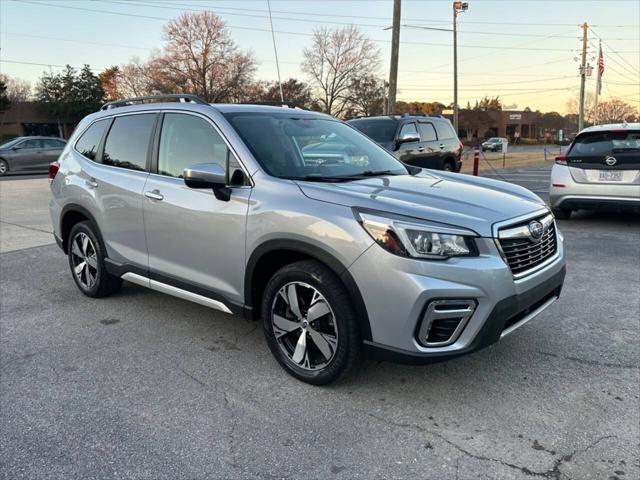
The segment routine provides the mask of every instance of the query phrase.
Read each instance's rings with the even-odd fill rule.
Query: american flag
[[[597,86],[597,90],[598,94],[601,94],[602,88],[602,76],[604,72],[605,69],[603,56],[602,51],[602,47],[600,43],[597,65],[598,67]]]

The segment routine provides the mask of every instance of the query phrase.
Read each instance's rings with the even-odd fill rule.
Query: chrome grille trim
[[[433,300],[429,303],[423,316],[422,322],[418,334],[418,341],[423,345],[427,347],[440,347],[449,345],[455,342],[473,314],[477,305],[475,300],[467,299],[442,299],[438,300]],[[429,342],[428,337],[434,321],[441,319],[461,319],[447,340],[439,342]]]
[[[557,252],[557,234],[554,219],[551,214],[547,213],[540,216],[531,218],[517,224],[504,227],[498,230],[498,245],[505,261],[509,266],[515,278],[520,278],[532,273],[548,262]],[[543,224],[543,236],[538,240],[533,239],[528,227],[529,223],[536,220]]]

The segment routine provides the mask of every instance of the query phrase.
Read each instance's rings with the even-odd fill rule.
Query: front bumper
[[[565,275],[565,258],[562,236],[558,235],[558,249],[555,259],[544,268],[517,280],[500,256],[492,239],[485,238],[477,239],[480,257],[466,258],[454,258],[444,262],[405,259],[388,253],[377,245],[372,245],[349,269],[362,294],[371,326],[371,340],[365,340],[365,351],[374,358],[402,363],[426,364],[458,357],[486,347],[530,320],[549,306],[560,294]],[[427,347],[418,340],[418,333],[427,306],[432,301],[441,299],[473,299],[476,303],[475,310],[454,342],[445,346]]]

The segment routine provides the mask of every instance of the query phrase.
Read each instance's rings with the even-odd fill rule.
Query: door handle
[[[153,191],[147,191],[143,193],[146,197],[151,199],[160,201],[164,199],[164,196],[160,193],[158,189],[154,189]]]
[[[92,178],[88,180],[85,180],[85,183],[88,188],[93,189],[98,187],[98,183],[97,182],[96,183],[94,178]]]

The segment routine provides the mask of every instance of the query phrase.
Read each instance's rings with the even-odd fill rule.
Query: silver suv
[[[74,281],[85,296],[100,297],[117,292],[124,280],[223,311],[261,319],[269,348],[283,368],[298,379],[315,384],[329,383],[349,370],[362,354],[385,360],[421,364],[453,358],[488,346],[532,319],[558,298],[566,272],[563,239],[548,208],[536,195],[521,187],[488,179],[407,166],[351,126],[326,115],[294,108],[245,105],[211,105],[193,96],[146,97],[110,103],[80,123],[57,163],[51,166],[51,214],[56,240],[67,256]]]

